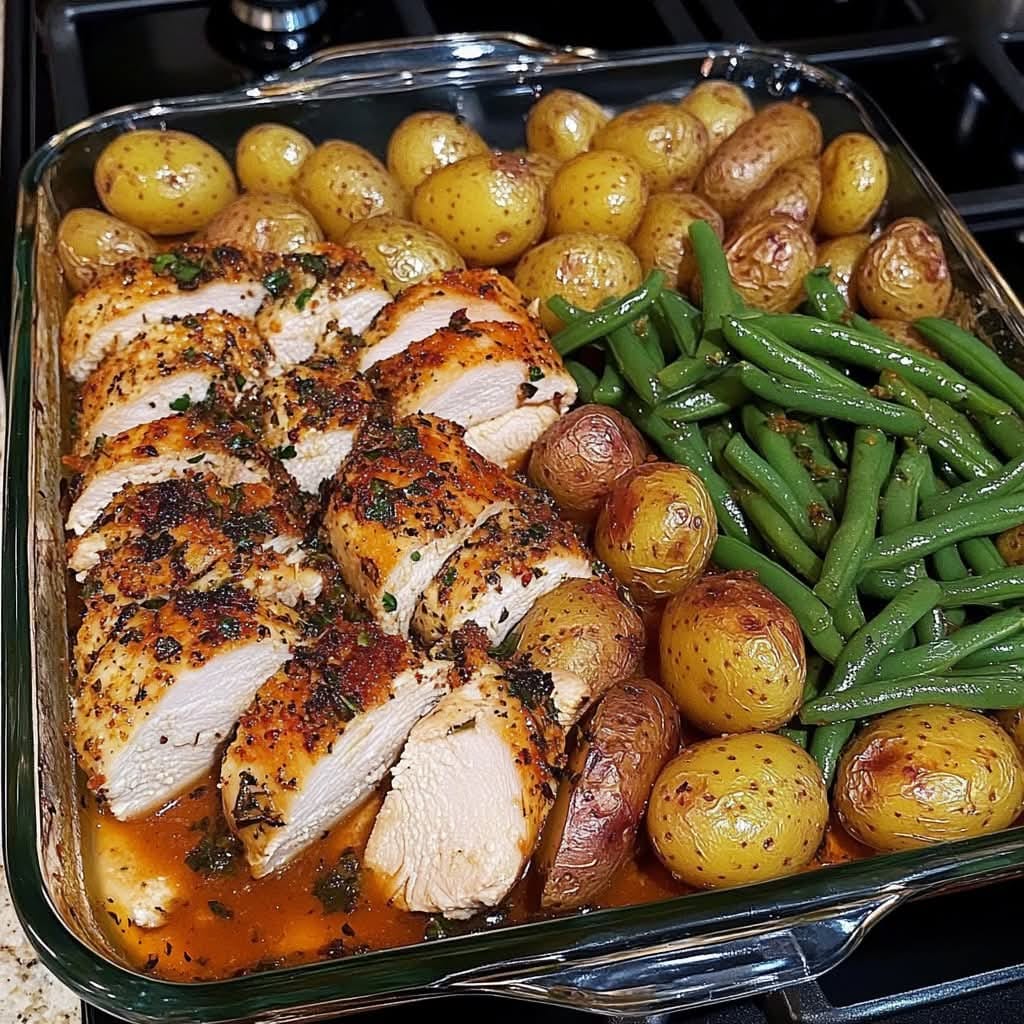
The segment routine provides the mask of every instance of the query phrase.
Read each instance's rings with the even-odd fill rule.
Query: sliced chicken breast
[[[137,257],[125,261],[91,287],[75,297],[65,317],[61,336],[61,360],[66,373],[76,382],[83,383],[109,352],[128,345],[146,328],[166,318],[183,317],[213,310],[233,314],[244,319],[252,319],[267,295],[263,280],[277,257],[261,257],[232,247],[182,244],[171,251],[147,258]]]
[[[589,578],[593,575],[592,558],[572,530],[536,492],[528,492],[518,504],[489,519],[470,536],[465,544],[446,561],[442,569],[426,588],[412,620],[412,632],[427,644],[433,644],[470,621],[484,629],[491,645],[499,643],[539,598],[569,578]]]
[[[364,867],[375,874],[389,900],[400,909],[463,918],[502,902],[519,878],[533,852],[555,795],[556,781],[551,764],[561,758],[562,733],[549,722],[545,708],[551,695],[526,686],[492,662],[477,666],[468,680],[441,700],[435,709],[414,727],[392,775],[392,782],[366,846]]]
[[[283,606],[263,603],[241,588],[228,587],[212,591],[184,591],[157,610],[139,609],[102,650],[75,699],[74,746],[90,787],[119,820],[151,813],[201,778],[214,765],[218,750],[261,684],[290,658],[290,649],[298,637],[296,622]]]
[[[406,289],[391,303],[381,310],[363,336],[365,346],[360,354],[360,369],[364,370],[403,351],[412,344],[451,324],[454,317],[456,325],[484,321],[514,322],[536,330],[536,322],[530,317],[524,297],[509,279],[491,269],[472,269],[439,272]]]
[[[373,623],[340,623],[326,631],[313,645],[297,649],[294,658],[262,686],[241,719],[236,737],[225,754],[221,769],[222,798],[227,819],[243,842],[253,874],[257,878],[281,868],[363,803],[397,759],[411,728],[447,692],[449,662],[422,660],[402,638],[385,633]]]
[[[508,507],[520,487],[464,444],[461,428],[449,421],[419,415],[396,421],[380,418],[368,421],[334,483],[323,521],[346,584],[366,605],[386,631],[406,635],[418,599],[447,558],[488,518]]]
[[[141,851],[136,844],[117,838],[110,839],[104,835],[95,853],[94,863],[96,868],[93,878],[96,885],[96,895],[103,908],[119,928],[132,925],[146,929],[156,929],[166,924],[170,914],[186,901],[187,895],[175,879],[159,872],[159,866],[146,862],[146,851]]]
[[[187,409],[213,393],[231,405],[243,389],[255,385],[265,374],[269,352],[251,324],[229,314],[210,312],[152,323],[134,339],[130,347],[110,353],[82,386],[77,448],[81,454],[90,451],[97,437],[111,437],[139,425]]]
[[[363,333],[379,310],[392,300],[382,280],[357,251],[328,243],[320,243],[301,253],[284,254],[278,257],[279,266],[265,279],[271,294],[257,314],[257,328],[270,346],[278,368],[282,369],[304,361],[314,355],[322,338],[329,332],[348,331],[358,336]]]
[[[323,480],[332,478],[352,449],[356,436],[373,409],[375,401],[373,391],[365,380],[334,360],[315,359],[291,369],[281,376],[270,381],[262,388],[264,445],[276,454],[302,491],[316,494]]]
[[[561,412],[552,404],[538,405],[522,405],[521,407],[471,427],[466,431],[465,442],[490,461],[511,471],[517,471],[521,468],[534,443],[560,416]]]

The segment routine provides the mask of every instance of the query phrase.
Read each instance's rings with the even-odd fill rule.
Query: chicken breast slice
[[[357,434],[374,408],[375,398],[369,384],[359,375],[353,376],[348,368],[330,359],[316,359],[295,367],[264,385],[261,395],[263,402],[263,440],[266,447],[275,453],[302,491],[317,494],[323,480],[332,478],[351,451]]]
[[[417,600],[448,557],[488,518],[508,507],[522,488],[470,449],[462,440],[463,429],[448,421],[420,415],[397,421],[379,418],[368,421],[334,483],[324,517],[325,528],[345,582],[387,632],[407,635]]]
[[[328,243],[319,243],[300,253],[285,254],[278,257],[279,265],[265,280],[271,293],[256,316],[256,325],[272,351],[278,370],[303,362],[314,355],[322,338],[329,332],[347,331],[359,336],[365,331],[379,310],[392,300],[382,280],[357,251]]]
[[[244,389],[255,384],[265,375],[270,353],[251,325],[230,314],[208,312],[151,324],[132,341],[131,347],[110,353],[90,376],[82,387],[77,447],[81,454],[90,451],[98,437],[112,437],[128,429],[186,409],[206,398],[212,389],[230,405]]]
[[[119,820],[152,813],[201,778],[215,763],[218,749],[261,684],[289,659],[291,648],[298,638],[297,623],[284,606],[263,603],[241,588],[228,587],[213,591],[184,591],[157,610],[139,609],[103,649],[76,696],[74,714],[74,745],[89,786]]]
[[[393,302],[381,309],[363,336],[364,346],[360,354],[359,368],[364,371],[374,364],[397,355],[412,344],[449,325],[454,317],[459,324],[487,321],[514,322],[526,328],[539,329],[528,312],[525,298],[508,278],[491,269],[471,269],[439,272],[404,290]]]
[[[187,900],[175,878],[160,873],[159,867],[146,861],[146,851],[139,849],[137,845],[124,840],[104,837],[96,851],[94,861],[96,868],[94,876],[98,901],[119,927],[130,925],[146,929],[156,929],[166,924],[171,913]]]
[[[73,300],[62,324],[61,359],[65,371],[76,383],[84,382],[109,352],[130,344],[142,331],[166,318],[183,317],[213,310],[252,320],[268,293],[262,281],[277,257],[264,257],[227,246],[184,244],[152,257],[136,257],[125,261]]]
[[[294,658],[261,687],[240,721],[237,735],[225,754],[221,769],[221,789],[226,818],[242,841],[254,876],[259,878],[284,866],[364,802],[397,759],[412,727],[448,691],[449,662],[422,660],[402,638],[387,634],[374,624],[340,623],[326,631],[313,645],[297,649]]]
[[[411,731],[364,852],[364,868],[375,873],[387,898],[401,910],[441,914],[450,918],[464,918],[503,901],[521,875],[534,849],[555,796],[556,782],[551,764],[560,759],[563,734],[549,723],[544,706],[550,695],[535,693],[493,662],[479,665],[464,684],[447,695]]]
[[[569,578],[591,578],[593,560],[568,523],[562,521],[537,492],[528,492],[519,503],[486,521],[446,563],[424,592],[412,620],[412,632],[427,645],[435,643],[471,621],[485,630],[490,645],[498,645],[538,599]]]
[[[535,405],[522,405],[500,416],[475,425],[466,431],[465,440],[469,446],[495,464],[512,471],[520,470],[533,445],[548,428],[559,419],[561,412],[551,404]]]

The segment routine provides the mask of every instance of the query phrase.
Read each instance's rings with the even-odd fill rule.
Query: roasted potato
[[[714,209],[694,193],[670,191],[656,194],[650,197],[637,230],[629,241],[639,260],[644,275],[657,267],[665,272],[670,287],[687,290],[696,270],[688,233],[689,225],[695,220],[706,220],[721,240],[724,234],[723,220]]]
[[[537,152],[516,150],[513,155],[521,156],[540,183],[546,197],[556,174],[562,163],[549,154]]]
[[[859,233],[826,240],[818,246],[816,259],[819,266],[827,266],[830,272],[829,276],[843,296],[850,308],[854,310],[858,307],[855,283],[856,269],[861,258],[871,243],[870,235],[866,233]]]
[[[748,199],[730,225],[730,235],[734,237],[752,226],[773,216],[784,215],[810,230],[815,220],[822,193],[822,180],[817,161],[811,157],[795,160],[776,171],[768,182]]]
[[[942,706],[926,706],[890,712],[871,721],[845,750],[838,766],[834,795],[835,808],[844,827],[858,840],[879,851],[895,851],[991,833],[1007,827],[1019,816],[1024,802],[1024,761],[1009,735],[992,720],[975,712]]]
[[[996,716],[997,720],[1010,736],[1018,749],[1024,753],[1024,707],[999,711]]]
[[[302,133],[287,125],[272,123],[255,125],[245,132],[237,144],[235,156],[236,173],[243,188],[248,191],[289,195],[292,191],[302,164],[315,148],[312,142]]]
[[[359,222],[351,228],[346,238],[346,245],[358,250],[383,279],[393,295],[437,271],[465,268],[465,261],[445,240],[414,222],[383,213]]]
[[[583,309],[594,309],[609,297],[623,295],[641,284],[642,274],[640,263],[628,245],[618,239],[593,234],[573,233],[559,235],[529,250],[520,260],[514,273],[515,283],[528,298],[540,300],[539,317],[546,328],[553,332],[563,326],[561,320],[546,306],[546,300],[556,294]]]
[[[389,172],[402,187],[411,193],[433,172],[469,156],[489,153],[489,148],[483,138],[461,116],[441,111],[420,111],[405,118],[395,129],[388,142],[386,160]]]
[[[94,185],[102,204],[110,213],[133,226],[155,235],[177,235],[193,232],[203,227],[237,195],[236,180],[229,164],[215,148],[196,136],[178,131],[145,129],[126,132],[113,139],[101,152],[94,168]]]
[[[726,247],[726,256],[733,283],[741,298],[751,306],[769,312],[793,311],[804,297],[803,283],[806,276],[816,265],[816,248],[813,239],[807,230],[785,216],[774,216],[754,225],[732,239]],[[700,279],[694,278],[695,286]]]
[[[775,730],[790,720],[800,707],[807,670],[803,634],[790,609],[751,576],[739,573],[708,575],[667,601],[660,629],[660,663],[663,680],[686,719],[708,734]]]
[[[682,108],[699,119],[703,124],[709,137],[709,153],[713,151],[742,124],[754,117],[754,111],[746,91],[732,83],[718,80],[700,82],[679,103]]]
[[[929,346],[921,334],[907,321],[879,318],[875,318],[870,321],[872,325],[882,330],[891,338],[909,348],[935,358],[941,358],[937,352]]]
[[[580,727],[575,747],[569,758],[567,781],[560,786],[556,801],[552,808],[534,861],[544,880],[540,905],[553,909],[571,909],[593,903],[631,854],[652,787],[665,762],[676,753],[679,741],[679,717],[669,696],[649,679],[635,678],[612,686]]]
[[[642,620],[636,611],[621,601],[609,583],[599,579],[570,579],[537,600],[520,624],[517,654],[528,655],[532,665],[547,672],[571,674],[581,680],[595,699],[617,681],[634,676],[639,671],[645,648],[645,632]]]
[[[132,257],[154,255],[158,249],[155,241],[145,232],[101,211],[85,208],[70,210],[62,219],[57,229],[57,252],[69,286],[75,291],[81,291],[93,284],[102,274],[119,263]]]
[[[560,162],[566,161],[589,149],[595,132],[609,120],[609,116],[600,105],[585,95],[570,90],[556,89],[544,95],[533,104],[527,116],[526,127],[527,146],[531,151],[552,156]]]
[[[602,503],[616,480],[626,472],[645,462],[649,453],[646,442],[630,421],[613,409],[599,405],[583,405],[556,421],[534,444],[529,461],[528,475],[533,485],[550,491],[563,515],[577,523],[588,526],[596,517]]]
[[[254,192],[247,192],[219,212],[200,233],[197,239],[212,244],[227,244],[268,252],[292,252],[324,240],[324,235],[312,214],[291,197]]]
[[[539,180],[523,157],[512,154],[482,154],[469,157],[436,171],[419,186],[413,199],[413,219],[449,242],[470,264],[492,266],[514,261],[540,238],[545,226],[544,191]]]
[[[876,141],[863,133],[845,133],[833,138],[820,157],[821,189],[821,201],[817,213],[816,228],[820,233],[831,236],[846,235],[861,231],[870,224],[885,199],[888,187],[888,165],[884,154]]]
[[[924,221],[909,216],[892,222],[865,252],[858,265],[856,279],[857,296],[861,305],[872,317],[903,320],[942,315],[952,295],[952,283],[941,240]]]
[[[682,591],[699,577],[708,563],[717,532],[716,515],[706,488],[698,476],[685,467],[665,462],[651,462],[635,468],[618,478],[611,490],[597,520],[594,542],[598,556],[639,601],[646,602]]]
[[[709,158],[698,180],[697,191],[728,220],[736,215],[753,194],[766,185],[779,168],[795,160],[819,156],[822,140],[821,126],[814,115],[795,103],[781,102],[767,106],[737,128]]]
[[[605,234],[625,240],[635,231],[641,219],[648,196],[648,189],[643,170],[632,157],[610,150],[593,150],[576,157],[561,166],[555,175],[548,192],[548,232],[553,235],[576,232]]]
[[[651,103],[627,110],[611,120],[595,134],[592,148],[614,150],[632,157],[645,173],[652,192],[663,191],[675,185],[692,185],[707,158],[709,147],[707,130],[697,117],[678,106],[662,103]]]
[[[726,887],[794,874],[812,861],[823,837],[829,814],[824,780],[815,761],[795,743],[777,734],[752,732],[707,740],[688,746],[664,768],[651,793],[646,826],[655,852],[668,869],[687,884],[703,888]]]
[[[1017,526],[1009,529],[999,534],[996,540],[996,545],[1000,554],[1009,566],[1024,565],[1024,526]]]

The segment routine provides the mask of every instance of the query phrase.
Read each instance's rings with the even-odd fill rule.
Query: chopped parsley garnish
[[[327,272],[327,263],[323,256],[310,253],[301,253],[299,256],[299,263],[302,268],[311,273],[319,280],[323,278]]]
[[[529,709],[544,707],[551,698],[554,688],[551,674],[535,668],[519,666],[510,666],[506,673],[508,689],[511,694],[516,697]]]
[[[194,347],[190,346],[183,351],[182,355],[185,361],[189,363],[195,362],[199,357]]]
[[[397,610],[397,601],[394,595],[387,592],[385,592],[382,597],[382,606],[385,612],[391,613]]]
[[[515,652],[518,645],[519,633],[513,630],[496,646],[489,649],[488,654],[491,658],[499,661],[504,660],[512,656]],[[503,616],[507,619],[507,613]]]
[[[142,607],[148,610],[157,610],[166,604],[167,599],[162,597],[153,597],[142,602],[141,607]]]
[[[360,629],[357,635],[356,642],[359,647],[369,647],[372,642],[372,637],[368,630],[364,629]]]
[[[282,294],[290,287],[291,281],[289,272],[285,268],[280,268],[269,273],[261,280],[264,287],[273,297],[277,298]]]
[[[192,403],[189,394],[184,394],[169,403],[170,409],[176,412],[185,412],[190,408]]]
[[[278,459],[283,461],[295,458],[297,453],[294,444],[289,444],[275,449],[274,454]]]
[[[414,427],[408,426],[403,426],[395,429],[394,433],[395,443],[398,450],[410,450],[419,447],[419,436],[417,431]]]
[[[152,258],[152,265],[157,275],[172,276],[181,288],[194,287],[197,279],[202,271],[202,266],[183,257],[175,252],[160,254]]]
[[[422,556],[419,551],[413,551],[410,555],[410,560],[414,562],[419,562]]]
[[[359,899],[361,884],[361,872],[358,858],[352,849],[343,851],[336,865],[331,869],[318,876],[313,886],[312,893],[321,903],[325,915],[340,912],[351,913],[355,908]]]
[[[234,377],[234,382],[237,389],[240,390],[244,389],[246,383],[246,379],[244,375],[240,373],[236,373]]]
[[[187,853],[184,859],[187,866],[193,871],[208,877],[234,873],[237,866],[237,860],[243,853],[241,843],[222,823],[215,826],[212,831],[207,831],[198,844]]]
[[[241,625],[238,619],[230,616],[223,616],[218,623],[218,632],[226,639],[237,639],[241,634]]]
[[[243,449],[250,447],[253,443],[251,438],[243,433],[236,433],[227,439],[226,446],[231,452],[237,452]]]
[[[276,810],[271,797],[265,785],[260,784],[249,771],[241,771],[239,775],[239,787],[232,813],[236,827],[242,827],[263,823],[273,827],[278,827],[284,823]]]
[[[528,370],[528,381],[535,382],[542,380],[545,375],[539,366],[531,365]]]
[[[377,522],[386,523],[392,520],[395,515],[395,490],[389,486],[387,482],[378,478],[373,478],[370,482],[370,499],[364,506],[364,515],[366,519]]]
[[[217,900],[209,900],[208,905],[209,909],[216,917],[227,920],[232,919],[235,913],[223,903]]]
[[[201,463],[205,457],[205,453],[201,453],[193,457],[187,459],[186,462],[189,464],[195,465]]]
[[[448,932],[442,919],[437,917],[434,917],[429,920],[424,930],[424,941],[434,941],[448,937]]]
[[[306,288],[299,292],[295,299],[295,306],[299,311],[303,311],[308,303],[313,294],[313,288]]]
[[[165,662],[176,658],[180,655],[182,647],[179,641],[173,637],[164,635],[157,638],[154,642],[154,656],[158,662]]]
[[[454,566],[446,570],[440,579],[442,587],[449,588],[453,585],[457,577],[457,571]]]

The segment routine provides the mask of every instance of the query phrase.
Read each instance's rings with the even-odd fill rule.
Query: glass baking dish
[[[957,287],[970,299],[982,331],[1009,357],[1024,353],[1024,310],[936,185],[881,112],[843,77],[785,54],[740,46],[688,47],[633,52],[610,58],[588,51],[556,51],[524,37],[459,36],[328,52],[288,74],[245,91],[118,109],[67,129],[35,154],[23,173],[17,230],[4,497],[2,616],[4,851],[15,906],[42,961],[82,998],[125,1019],[140,1022],[298,1021],[445,995],[488,994],[631,1017],[725,1001],[814,978],[844,958],[877,919],[905,900],[1003,878],[1024,870],[1024,830],[838,866],[754,886],[528,924],[212,983],[168,983],[124,967],[103,935],[83,884],[75,771],[65,738],[69,714],[64,552],[61,516],[62,391],[56,350],[60,319],[68,299],[54,253],[54,228],[64,210],[93,202],[91,167],[103,144],[125,128],[164,126],[196,132],[228,152],[244,129],[262,120],[292,122],[315,139],[345,136],[381,153],[392,126],[411,111],[435,107],[460,112],[499,147],[520,145],[525,111],[543,89],[574,86],[614,109],[652,98],[676,98],[700,77],[725,77],[747,86],[762,100],[798,96],[809,102],[830,136],[845,130],[869,131],[887,146],[891,177],[887,216],[920,215],[943,235]]]

